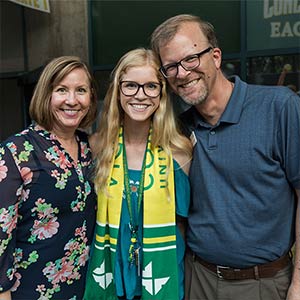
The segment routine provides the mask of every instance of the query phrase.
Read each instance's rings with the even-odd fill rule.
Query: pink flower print
[[[47,272],[49,274],[54,274],[56,271],[56,266],[53,262],[49,262],[48,264],[47,262],[47,268],[46,266],[43,270],[43,272],[46,276]]]
[[[19,215],[15,214],[6,225],[7,225],[7,234],[11,234],[12,232],[16,227],[18,216]]]
[[[47,222],[43,222],[35,220],[34,223],[32,233],[32,235],[37,236],[38,239],[43,240],[47,238],[50,238],[58,232],[59,223],[55,221],[58,219],[55,217],[54,217]]]
[[[21,274],[16,272],[14,275],[16,278],[16,279],[15,283],[11,289],[12,292],[16,291],[17,289],[20,285],[20,280],[22,276],[21,275]]]
[[[56,154],[58,154],[58,158],[57,160],[59,165],[62,169],[66,169],[66,168],[71,166],[69,162],[66,158],[66,157],[63,152],[59,150],[60,151]]]
[[[60,282],[65,282],[72,274],[72,272],[74,268],[71,261],[67,262],[65,258],[63,258],[60,266],[56,266],[51,262],[48,267],[44,268],[43,271],[46,276],[47,276],[48,280],[50,280],[52,284],[56,284]]]
[[[68,280],[68,283],[72,283],[73,280],[71,279],[78,280],[81,278],[81,275],[76,268],[75,270],[74,268],[75,272],[74,270],[72,276],[70,276],[70,280]]]
[[[88,149],[87,144],[82,142],[81,143],[81,157],[85,158],[87,157]]]
[[[33,174],[30,168],[26,167],[23,167],[23,169],[22,167],[20,171],[21,175],[21,176],[24,182],[24,184],[27,184],[31,182]]]
[[[76,236],[80,236],[81,235],[82,227],[78,227],[77,229],[76,227],[75,234]]]
[[[43,284],[41,285],[37,285],[36,291],[40,293],[44,293],[42,292],[46,291],[45,285]]]
[[[24,201],[28,199],[30,191],[29,189],[25,190],[22,189],[21,193],[21,197],[23,200]]]
[[[46,157],[48,160],[53,162],[57,166],[63,169],[66,169],[67,167],[71,167],[71,163],[69,162],[64,154],[64,152],[59,149],[58,146],[54,146],[51,148],[49,148],[49,152],[46,152]]]
[[[50,218],[52,217],[54,213],[54,209],[52,207],[48,206],[49,207],[43,207],[43,210],[38,211],[38,218],[41,219],[46,218]]]
[[[80,256],[78,262],[79,266],[85,266],[87,259],[88,261],[89,255],[89,247],[86,247],[83,251],[83,252]]]
[[[59,174],[58,170],[52,170],[51,172],[51,176],[57,178],[55,177],[59,177],[60,174]]]
[[[68,250],[70,251],[66,253],[68,254],[71,254],[72,252],[80,249],[80,243],[73,240],[70,241],[65,245],[64,250]]]
[[[59,148],[58,147],[54,147],[54,149],[56,153],[57,157],[56,156],[55,162],[60,168],[65,169],[70,168],[72,166],[70,162],[67,159],[63,151],[59,150]]]
[[[14,206],[9,208],[9,210],[8,210],[4,208],[1,213],[0,216],[0,222],[4,224],[1,226],[5,232],[6,232],[9,236],[16,227],[18,215],[18,206],[16,203]]]
[[[7,173],[8,169],[5,165],[5,161],[1,160],[0,163],[0,182],[7,177]]]
[[[85,236],[86,226],[84,223],[82,227],[77,227],[75,230],[75,236],[79,236],[81,237]]]
[[[43,204],[45,201],[46,200],[42,198],[38,198],[36,202],[35,203],[36,205]]]

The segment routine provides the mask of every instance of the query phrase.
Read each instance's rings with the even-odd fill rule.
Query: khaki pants
[[[285,300],[286,298],[288,288],[290,284],[292,273],[292,262],[288,266],[281,270],[272,278],[262,278],[258,280],[253,279],[241,280],[226,280],[218,278],[216,274],[201,265],[198,261],[194,261],[191,255],[187,253],[185,260],[185,299],[188,300]]]

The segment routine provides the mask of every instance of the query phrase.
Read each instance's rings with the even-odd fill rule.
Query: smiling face
[[[63,78],[64,79],[55,86],[54,86],[51,97],[50,108],[54,116],[54,125],[52,131],[58,135],[73,134],[87,113],[91,102],[90,82],[86,73],[82,68],[76,68]]]
[[[125,96],[120,90],[120,103],[123,110],[125,114],[124,115],[125,120],[128,120],[141,122],[143,121],[150,122],[151,117],[156,110],[159,106],[160,100],[160,94],[156,97],[150,97],[145,94],[142,87],[139,87],[138,91],[135,95],[131,96]],[[143,88],[145,89],[149,89],[150,93],[152,89],[156,89],[157,88],[155,84],[159,84],[155,69],[147,64],[146,66],[134,67],[129,68],[124,74],[121,79],[121,83],[125,81],[126,86],[124,87],[129,89],[132,88],[132,84],[130,82],[134,82],[140,85],[148,84]],[[128,86],[127,82],[129,82]]]
[[[196,105],[203,103],[207,98],[211,92],[217,75],[217,71],[220,67],[221,59],[221,52],[218,48],[214,48],[200,57],[200,63],[198,67],[192,70],[187,71],[179,65],[177,75],[167,79],[173,91],[181,97],[187,104]],[[162,61],[162,65],[166,65],[177,62],[189,56],[200,52],[211,46],[197,23],[187,22],[182,24],[179,30],[171,40],[160,48],[160,56]]]

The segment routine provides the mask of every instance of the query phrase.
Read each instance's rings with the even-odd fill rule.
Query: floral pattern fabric
[[[80,131],[76,132],[79,149],[77,163],[72,159],[57,140],[56,136],[32,124],[29,128],[0,144],[0,293],[11,289],[13,299],[31,300],[66,299],[82,299],[84,291],[85,277],[90,246],[93,236],[96,208],[95,194],[91,180],[92,158],[86,134]]]

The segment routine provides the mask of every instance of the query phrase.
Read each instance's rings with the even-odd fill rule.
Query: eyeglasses
[[[162,88],[161,84],[159,83],[153,82],[149,82],[142,84],[132,81],[121,81],[120,84],[120,89],[123,95],[128,96],[135,96],[138,92],[140,88],[142,88],[145,95],[151,98],[154,98],[159,96],[161,92]]]
[[[159,69],[165,78],[175,77],[178,73],[178,66],[181,65],[184,70],[188,71],[192,70],[196,68],[200,65],[200,57],[214,48],[210,47],[209,47],[204,50],[196,54],[191,55],[184,58],[178,62],[169,64],[164,66],[163,66]]]

